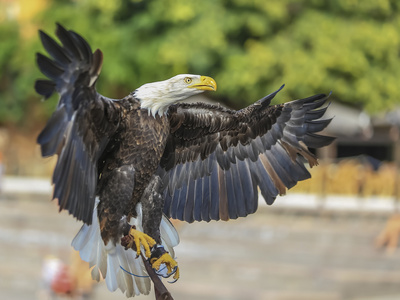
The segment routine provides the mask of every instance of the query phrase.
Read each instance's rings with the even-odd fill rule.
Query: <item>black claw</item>
[[[171,284],[172,284],[178,281],[179,278],[174,279],[176,280],[170,281],[166,281]]]
[[[178,267],[176,265],[173,270],[171,272],[164,275],[160,273],[163,269],[161,270],[155,271],[157,275],[162,277],[164,278],[168,278],[172,276],[172,275],[176,273]]]

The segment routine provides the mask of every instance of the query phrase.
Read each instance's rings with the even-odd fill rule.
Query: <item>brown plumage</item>
[[[111,291],[118,287],[129,296],[149,292],[148,278],[140,278],[127,274],[146,275],[143,265],[138,263],[132,250],[125,251],[119,243],[127,224],[134,225],[154,239],[158,245],[162,244],[173,254],[173,248],[179,241],[172,226],[163,215],[189,222],[232,219],[254,213],[258,204],[258,187],[268,204],[272,203],[278,194],[283,194],[300,180],[308,179],[310,175],[304,165],[304,158],[312,166],[317,164],[317,160],[307,147],[319,148],[330,143],[332,138],[315,134],[327,126],[331,120],[320,120],[327,107],[321,108],[329,97],[322,94],[270,107],[270,102],[280,89],[244,109],[236,111],[204,103],[187,104],[175,102],[206,90],[216,90],[216,85],[212,78],[196,75],[179,75],[165,81],[144,85],[120,100],[106,98],[95,91],[95,84],[101,70],[102,54],[99,49],[93,52],[85,40],[77,34],[58,25],[56,33],[62,44],[57,43],[40,30],[41,43],[53,59],[37,54],[38,67],[50,80],[38,80],[35,85],[36,91],[48,99],[55,91],[60,94],[59,105],[38,138],[43,156],[59,155],[53,176],[54,192],[53,198],[57,198],[61,210],[65,209],[85,223],[72,245],[81,252],[81,256],[95,266],[93,275],[96,279],[102,273]]]

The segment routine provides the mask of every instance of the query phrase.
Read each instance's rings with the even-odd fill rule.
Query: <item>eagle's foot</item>
[[[138,255],[135,257],[139,257],[141,253],[141,244],[144,248],[145,252],[145,256],[149,258],[151,257],[151,253],[150,249],[156,244],[155,240],[148,235],[144,233],[137,230],[135,226],[132,226],[128,234],[121,239],[121,245],[124,246],[126,250],[130,248],[134,249]]]
[[[160,245],[156,247],[155,247],[149,260],[152,267],[156,272],[156,274],[165,278],[169,278],[170,276],[174,275],[173,278],[174,280],[169,283],[173,283],[176,282],[179,278],[179,268],[177,263],[171,256],[164,248],[164,247]],[[163,271],[166,267],[167,271],[168,272],[163,272]],[[164,263],[165,267],[161,269],[161,267]]]

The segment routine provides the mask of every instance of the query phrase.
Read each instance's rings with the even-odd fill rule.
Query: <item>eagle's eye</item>
[[[184,81],[186,84],[190,84],[192,82],[192,78],[188,77],[186,77],[185,76]]]

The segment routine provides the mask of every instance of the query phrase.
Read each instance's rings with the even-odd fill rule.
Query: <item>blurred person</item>
[[[38,298],[43,300],[52,299],[63,290],[64,294],[73,289],[69,284],[64,284],[62,287],[55,279],[60,277],[61,274],[66,274],[65,264],[58,258],[52,255],[45,257],[42,263],[41,285],[41,289]],[[55,287],[56,291],[53,291]]]
[[[81,260],[78,252],[72,250],[69,264],[64,263],[62,260],[54,256],[49,256],[44,259],[42,266],[42,289],[39,295],[39,299],[45,300],[50,299],[57,299],[61,297],[65,298],[65,297],[73,299],[90,299],[92,291],[93,284],[88,263]]]
[[[393,254],[396,250],[398,246],[398,244],[400,233],[400,214],[396,213],[391,216],[388,220],[384,228],[380,233],[376,239],[375,241],[375,245],[377,248],[381,248],[386,247],[386,252],[389,254]]]

